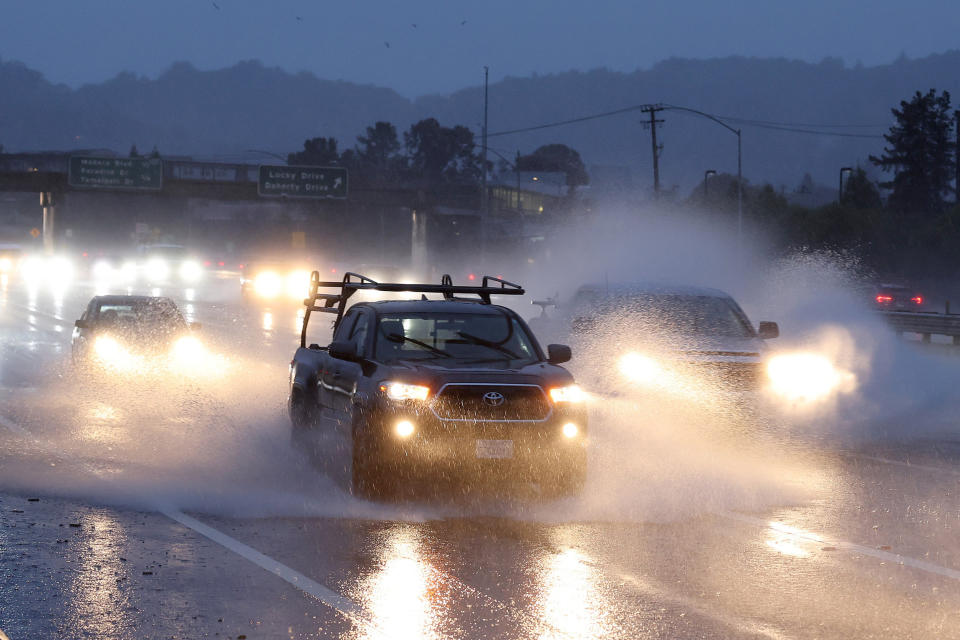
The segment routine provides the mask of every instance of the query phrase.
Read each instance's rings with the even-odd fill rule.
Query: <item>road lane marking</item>
[[[955,580],[960,581],[960,570],[945,567],[923,560],[895,553],[873,548],[842,540],[803,531],[785,523],[773,520],[767,520],[734,512],[721,512],[716,515],[724,518],[766,528],[775,527],[778,534],[818,544],[820,546],[828,546],[876,558],[888,562],[916,569]]]
[[[908,461],[897,460],[876,456],[854,453],[843,453],[848,457],[857,458],[881,463],[936,473],[938,473],[960,477],[960,471],[943,467],[929,465],[915,464]]]
[[[365,617],[361,607],[353,601],[339,594],[299,572],[239,541],[177,510],[162,510],[162,514],[214,542],[285,581],[301,591],[342,614],[349,619],[364,626],[375,628]]]

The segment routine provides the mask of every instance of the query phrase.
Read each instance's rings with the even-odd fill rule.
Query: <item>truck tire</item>
[[[301,431],[309,428],[315,424],[315,418],[312,407],[310,405],[306,391],[298,387],[292,387],[288,404],[288,409],[292,427],[294,432]]]
[[[351,491],[354,496],[365,499],[378,499],[388,497],[391,487],[377,449],[369,437],[362,428],[358,429],[359,417],[354,417],[351,469]]]

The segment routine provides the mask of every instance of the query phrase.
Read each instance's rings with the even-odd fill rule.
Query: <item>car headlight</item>
[[[853,386],[854,378],[852,373],[838,369],[827,357],[812,353],[779,354],[770,358],[766,367],[771,389],[775,394],[792,401],[812,402],[823,399],[835,392],[846,390]]]
[[[283,286],[282,279],[276,272],[270,271],[264,271],[257,274],[254,279],[254,289],[258,296],[266,298],[273,298],[277,296],[281,293]]]
[[[13,270],[13,263],[12,258],[4,257],[0,259],[0,273],[8,273]]]
[[[557,403],[578,403],[583,402],[586,398],[585,392],[577,385],[569,385],[564,387],[559,387],[550,389],[549,393],[552,400]]]
[[[656,360],[648,356],[634,352],[623,355],[619,362],[619,369],[623,376],[632,382],[647,385],[656,382],[664,373],[662,368]]]
[[[159,258],[153,258],[148,260],[145,266],[145,272],[149,281],[154,282],[161,282],[167,280],[170,274],[170,267],[166,260]]]
[[[398,382],[386,382],[380,385],[380,389],[392,400],[426,400],[429,394],[429,386],[414,385]]]
[[[94,343],[94,351],[97,358],[101,363],[109,367],[120,370],[127,371],[133,370],[142,367],[142,362],[138,357],[131,353],[113,337],[107,336],[98,336]]]
[[[193,364],[204,358],[206,352],[204,347],[200,340],[192,336],[185,336],[176,340],[172,349],[172,355],[177,362],[183,364]]]
[[[199,263],[193,260],[186,260],[182,262],[179,271],[179,275],[182,280],[189,282],[197,282],[202,276],[202,269]]]

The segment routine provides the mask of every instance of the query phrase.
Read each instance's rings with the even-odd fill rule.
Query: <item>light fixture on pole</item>
[[[839,177],[838,200],[838,204],[842,204],[843,185],[844,173],[851,173],[854,169],[850,167],[841,167],[839,173]]]
[[[709,179],[717,174],[717,170],[709,169],[704,172],[704,200],[706,201],[708,194],[708,183]]]

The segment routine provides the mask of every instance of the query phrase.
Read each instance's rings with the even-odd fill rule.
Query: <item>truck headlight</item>
[[[583,402],[586,398],[585,392],[577,385],[568,385],[570,386],[560,387],[550,389],[549,393],[552,400],[557,403],[578,403]]]
[[[392,400],[426,400],[429,394],[429,386],[414,385],[398,382],[386,382],[380,385],[380,389]]]

